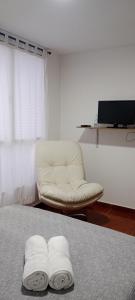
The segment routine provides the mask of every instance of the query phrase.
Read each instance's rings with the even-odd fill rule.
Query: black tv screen
[[[135,100],[116,100],[112,101],[98,101],[98,123],[105,124],[113,124],[115,128],[116,127],[119,125],[125,126],[135,124]]]

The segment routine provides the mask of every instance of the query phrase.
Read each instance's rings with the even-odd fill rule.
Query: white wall
[[[53,54],[50,56],[48,56],[47,61],[47,81],[48,97],[47,101],[48,101],[47,115],[48,121],[48,138],[51,139],[59,139],[60,133],[60,59],[58,55],[57,54]]]
[[[61,139],[72,139],[80,141],[83,150],[87,179],[91,181],[96,181],[101,183],[104,187],[104,197],[101,199],[106,202],[127,207],[135,208],[135,133],[127,133],[127,131],[106,130],[100,131],[99,140],[99,146],[96,148],[96,131],[88,129],[77,129],[76,126],[82,123],[89,123],[93,124],[97,113],[97,101],[107,99],[135,99],[135,47],[124,47],[107,50],[92,51],[76,54],[64,55],[61,59]]]

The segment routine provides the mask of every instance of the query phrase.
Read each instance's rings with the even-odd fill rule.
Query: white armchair
[[[36,148],[36,157],[37,179],[37,185],[39,200],[52,207],[64,210],[77,210],[91,204],[99,199],[103,194],[103,188],[100,184],[96,183],[89,183],[85,180],[84,169],[82,154],[80,146],[77,142],[69,141],[38,141]]]

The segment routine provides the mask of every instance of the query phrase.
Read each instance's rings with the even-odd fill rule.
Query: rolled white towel
[[[25,249],[25,262],[23,276],[23,284],[26,289],[36,291],[42,291],[46,289],[48,285],[49,277],[48,255],[48,249],[46,241],[43,237],[38,235],[34,235],[29,238],[26,242]]]
[[[53,237],[48,241],[49,261],[49,283],[50,287],[56,290],[67,289],[72,286],[74,282],[73,277],[74,277],[73,272],[72,265],[70,260],[69,247],[67,239],[63,236],[55,236],[57,237]]]

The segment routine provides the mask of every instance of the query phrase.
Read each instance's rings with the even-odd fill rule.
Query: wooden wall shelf
[[[135,132],[135,127],[130,127],[126,128],[122,127],[105,127],[101,126],[100,128],[100,126],[96,126],[86,125],[87,126],[83,125],[84,126],[79,125],[81,126],[77,126],[77,128],[85,129],[89,129],[91,130],[95,129],[96,131],[96,144],[98,147],[99,141],[99,131],[102,130],[106,130],[125,131],[123,130],[131,132]]]
[[[135,131],[135,127],[127,127],[129,128],[121,127],[107,127],[93,126],[77,126],[77,128],[87,129],[91,129],[106,130],[123,130],[121,131],[125,130],[129,130],[127,131],[132,130],[130,131]]]

